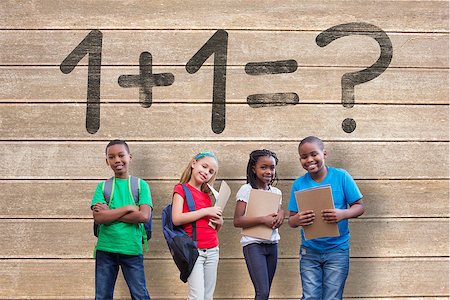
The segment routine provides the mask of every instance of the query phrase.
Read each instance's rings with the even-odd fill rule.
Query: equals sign
[[[247,63],[245,67],[245,71],[247,75],[260,75],[275,74],[292,73],[296,71],[298,67],[296,60],[282,60],[280,61],[258,62],[253,62]],[[247,102],[249,106],[254,108],[276,106],[282,106],[290,104],[297,104],[299,101],[299,96],[295,93],[266,93],[264,94],[252,94],[247,97]]]

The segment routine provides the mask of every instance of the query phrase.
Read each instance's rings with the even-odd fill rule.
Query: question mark
[[[390,39],[384,31],[378,27],[369,23],[359,22],[353,22],[334,26],[320,33],[316,38],[316,44],[321,47],[324,47],[333,41],[339,38],[352,35],[363,35],[368,36],[376,40],[380,47],[380,55],[377,61],[369,67],[361,71],[345,73],[341,79],[342,99],[341,99],[343,106],[349,108],[353,107],[355,102],[354,89],[355,86],[372,80],[382,74],[389,67],[393,54],[393,47]],[[356,128],[356,121],[351,118],[347,118],[342,123],[342,129],[347,133],[353,132]]]

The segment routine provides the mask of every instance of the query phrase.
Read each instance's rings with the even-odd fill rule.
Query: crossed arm
[[[131,205],[124,206],[116,209],[110,209],[107,204],[101,203],[97,203],[92,206],[93,217],[96,224],[103,224],[110,223],[117,220],[127,223],[145,223],[149,221],[151,213],[151,209],[149,205],[143,204],[139,206]]]

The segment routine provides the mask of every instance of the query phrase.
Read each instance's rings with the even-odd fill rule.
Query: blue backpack
[[[198,252],[196,238],[196,222],[192,222],[193,234],[193,239],[182,229],[182,226],[175,226],[172,221],[172,204],[168,204],[162,211],[162,231],[173,259],[180,272],[180,279],[185,283],[191,273],[199,254]],[[186,185],[182,184],[183,189],[185,193],[185,198],[190,212],[196,210],[192,194]]]
[[[103,192],[106,203],[109,205],[109,203],[112,198],[114,181],[114,176],[106,180],[103,186]],[[136,205],[138,205],[139,199],[139,177],[130,176],[129,182],[130,184],[130,189],[134,200]],[[147,241],[151,238],[152,234],[152,213],[148,222],[149,223],[144,223],[143,239],[142,243],[145,244],[148,250],[148,245]],[[100,226],[101,224],[94,224],[94,236],[98,237]]]

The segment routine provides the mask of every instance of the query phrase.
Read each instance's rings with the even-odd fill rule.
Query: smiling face
[[[218,164],[216,160],[212,157],[208,156],[204,156],[204,157],[192,162],[191,166],[192,170],[192,174],[189,183],[193,186],[199,186],[204,183],[208,183],[217,172],[218,168]]]
[[[299,147],[300,162],[303,168],[310,173],[311,177],[315,179],[323,177],[326,173],[325,160],[326,155],[326,151],[321,149],[316,143],[305,143]]]
[[[108,147],[106,153],[106,162],[109,167],[114,171],[115,177],[120,178],[128,178],[129,175],[128,170],[128,165],[132,158],[131,154],[127,150],[126,146],[122,144],[116,144]]]
[[[269,186],[275,178],[276,168],[276,162],[274,157],[270,156],[262,156],[258,158],[256,163],[253,167],[253,171],[256,176],[256,181],[258,188],[267,190]]]

